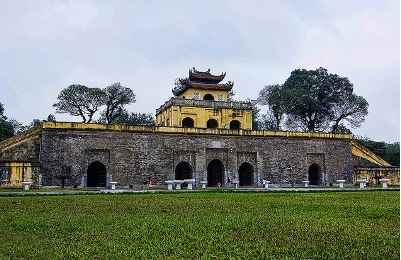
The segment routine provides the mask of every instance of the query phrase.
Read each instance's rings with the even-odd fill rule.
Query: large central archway
[[[320,166],[317,164],[315,163],[311,165],[308,170],[308,176],[309,184],[312,185],[319,185],[319,178],[322,171]]]
[[[104,164],[98,161],[97,161],[90,164],[87,170],[87,187],[105,187],[106,185],[106,178],[107,172],[106,168]]]
[[[191,166],[186,162],[181,162],[176,166],[175,171],[175,179],[178,180],[191,179],[192,177],[192,173]]]
[[[218,183],[223,184],[223,178],[224,168],[223,164],[220,160],[216,159],[214,159],[208,164],[207,171],[207,176],[208,186],[210,187],[214,187],[218,186]]]
[[[253,168],[251,164],[245,162],[244,164],[243,162],[239,168],[239,185],[242,186],[251,186],[253,182]]]
[[[230,122],[230,129],[239,129],[241,128],[241,124],[238,120],[234,120]]]

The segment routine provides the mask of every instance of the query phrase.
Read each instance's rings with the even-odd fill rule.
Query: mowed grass
[[[0,259],[192,259],[373,259],[399,259],[400,232],[400,216],[399,191],[304,192],[217,192],[139,194],[66,195],[62,196],[26,196],[0,197]]]

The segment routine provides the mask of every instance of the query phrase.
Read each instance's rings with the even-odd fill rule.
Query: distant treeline
[[[400,166],[400,143],[398,142],[392,144],[388,144],[384,142],[381,142],[373,141],[367,138],[359,138],[355,139],[358,143],[371,151],[380,157],[385,160],[393,166]]]

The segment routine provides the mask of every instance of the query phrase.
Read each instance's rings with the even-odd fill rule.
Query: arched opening
[[[102,162],[97,161],[90,164],[87,170],[87,187],[105,187],[106,185],[106,175],[107,171],[105,166]]]
[[[239,186],[251,186],[253,182],[253,168],[251,164],[244,162],[246,163],[242,163],[238,170],[239,174]]]
[[[214,99],[213,95],[209,94],[206,94],[203,99],[204,100],[214,100]]]
[[[207,176],[208,186],[211,187],[217,187],[219,182],[222,186],[223,184],[223,179],[224,167],[221,161],[217,159],[213,159],[208,165],[207,170]]]
[[[308,170],[308,176],[309,184],[312,185],[319,185],[319,178],[322,171],[320,166],[317,164],[315,163],[311,165]]]
[[[234,120],[230,122],[230,129],[240,129],[241,125],[241,124],[238,120]]]
[[[207,122],[207,128],[217,128],[218,126],[218,122],[214,119],[209,119]]]
[[[192,177],[192,169],[188,162],[181,162],[176,166],[175,171],[175,179],[178,180],[191,179]]]
[[[188,117],[187,117],[183,119],[182,123],[182,127],[185,127],[190,128],[194,127],[194,120],[192,118]]]

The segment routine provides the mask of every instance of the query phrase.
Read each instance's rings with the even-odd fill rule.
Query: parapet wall
[[[99,124],[90,124],[67,122],[43,122],[42,129],[62,129],[67,131],[70,130],[82,130],[105,131],[122,132],[145,133],[157,133],[174,134],[197,135],[209,135],[232,136],[268,137],[279,138],[299,138],[306,139],[304,138],[319,139],[344,139],[348,140],[352,139],[352,134],[335,134],[329,133],[307,132],[272,131],[261,130],[227,129],[222,129],[194,128],[176,127],[154,126],[130,126],[114,124],[113,125]]]

